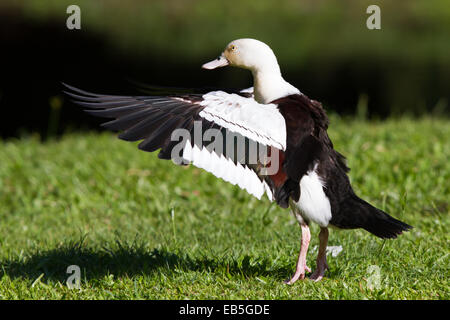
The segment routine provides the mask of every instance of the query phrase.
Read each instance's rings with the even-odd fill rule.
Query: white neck
[[[275,66],[270,67],[272,68],[267,68],[252,70],[253,77],[254,81],[254,96],[256,101],[260,103],[267,104],[275,100],[292,94],[297,94],[301,92],[296,88],[284,80],[281,74],[278,64]]]

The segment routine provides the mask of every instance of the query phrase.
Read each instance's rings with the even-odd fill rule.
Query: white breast
[[[317,166],[300,180],[300,198],[296,205],[299,208],[301,216],[306,220],[314,222],[323,227],[327,227],[331,218],[331,208],[329,200],[325,194],[323,188],[324,185],[320,178],[315,171]]]

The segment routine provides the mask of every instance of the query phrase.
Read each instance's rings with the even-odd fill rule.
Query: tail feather
[[[368,220],[368,223],[362,228],[381,238],[395,238],[403,233],[403,231],[408,231],[413,227],[405,223],[390,216],[381,210],[374,208],[378,211]]]
[[[371,205],[355,195],[345,200],[342,204],[338,214],[330,222],[338,227],[347,229],[358,228],[362,228],[380,238],[395,238],[403,232],[409,230],[413,227],[405,223],[392,217],[383,211]]]

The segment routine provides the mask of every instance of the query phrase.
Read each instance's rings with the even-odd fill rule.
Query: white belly
[[[331,218],[331,208],[329,200],[325,194],[323,188],[323,184],[320,178],[317,174],[315,169],[311,171],[300,180],[300,200],[294,204],[300,209],[300,214],[305,220],[314,222],[323,227],[327,227]]]

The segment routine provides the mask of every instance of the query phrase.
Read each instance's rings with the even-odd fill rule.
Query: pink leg
[[[321,228],[321,230],[319,234],[319,250],[317,258],[317,267],[313,274],[310,277],[311,280],[318,281],[322,279],[326,270],[329,268],[327,264],[326,255],[326,250],[328,238],[329,233],[327,228]]]
[[[298,279],[304,279],[306,270],[308,273],[312,270],[306,266],[306,257],[309,244],[311,236],[310,235],[310,231],[308,225],[304,223],[301,224],[302,233],[301,246],[296,267],[296,271],[295,273],[290,280],[284,282],[287,284],[291,284],[295,283]]]

